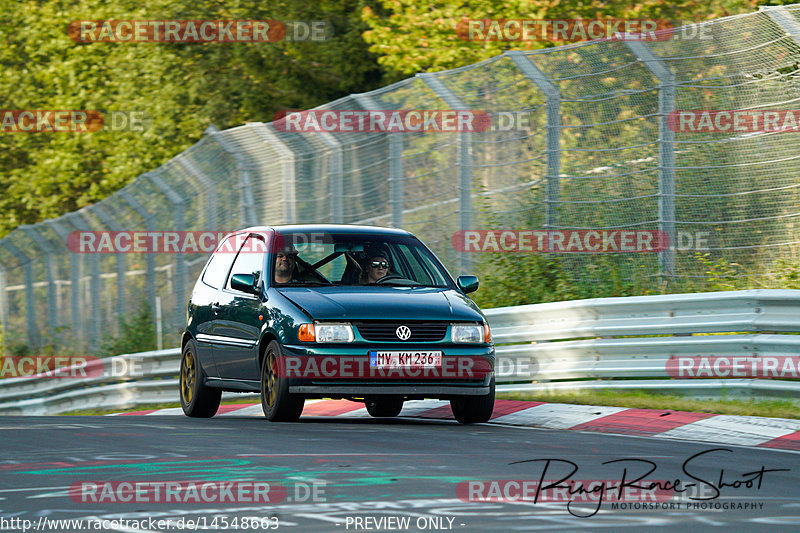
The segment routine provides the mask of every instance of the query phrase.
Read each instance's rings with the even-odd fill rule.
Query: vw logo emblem
[[[396,336],[401,340],[408,340],[411,336],[411,332],[410,328],[404,325],[400,326],[396,329]]]

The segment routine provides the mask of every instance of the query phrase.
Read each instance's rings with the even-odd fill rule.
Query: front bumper
[[[419,344],[415,345],[401,344],[349,344],[345,345],[295,345],[283,346],[284,355],[299,357],[342,357],[363,359],[368,362],[370,351],[423,351],[438,350],[443,352],[443,359],[452,359],[468,358],[483,363],[483,367],[493,370],[484,375],[467,377],[437,377],[425,379],[401,378],[388,376],[377,379],[358,377],[347,378],[339,377],[305,379],[301,378],[289,378],[289,392],[303,395],[309,398],[362,398],[378,396],[411,399],[447,399],[464,396],[484,396],[490,393],[492,380],[494,376],[495,354],[493,345]]]
[[[438,385],[382,385],[378,386],[372,385],[334,385],[298,385],[289,387],[289,392],[301,394],[311,397],[355,397],[359,398],[377,396],[403,397],[407,399],[424,399],[428,398],[443,399],[448,399],[453,396],[484,396],[490,393],[490,386]]]

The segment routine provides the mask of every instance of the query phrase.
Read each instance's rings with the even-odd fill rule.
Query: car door
[[[196,332],[196,345],[200,362],[206,374],[210,377],[219,377],[213,357],[214,338],[213,334],[214,322],[217,318],[218,305],[217,305],[219,292],[224,285],[235,256],[228,248],[231,246],[231,237],[227,237],[220,245],[210,259],[193,290],[190,303],[193,308],[192,318]]]
[[[258,365],[258,343],[261,325],[262,305],[261,296],[233,289],[231,285],[231,279],[234,274],[255,274],[257,279],[257,286],[263,286],[262,277],[266,252],[266,245],[263,235],[250,233],[237,254],[224,285],[217,295],[219,311],[214,324],[215,339],[214,358],[220,378],[255,381],[260,381],[260,369]]]

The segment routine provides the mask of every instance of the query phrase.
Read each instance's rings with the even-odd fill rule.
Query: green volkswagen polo
[[[495,392],[494,370],[495,354],[487,321],[478,306],[466,295],[478,289],[478,278],[464,275],[454,280],[433,253],[417,237],[406,231],[378,227],[333,225],[253,227],[228,234],[219,244],[198,278],[188,304],[188,320],[183,336],[179,386],[181,403],[186,416],[211,418],[218,410],[222,391],[259,392],[266,419],[273,421],[293,421],[299,419],[306,398],[346,399],[364,403],[368,412],[375,417],[398,416],[406,400],[431,398],[449,400],[454,417],[461,423],[486,422],[492,414]]]

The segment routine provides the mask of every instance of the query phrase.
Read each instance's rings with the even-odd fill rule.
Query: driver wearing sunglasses
[[[361,284],[372,284],[376,282],[387,275],[391,266],[387,258],[383,255],[378,254],[370,257],[367,261],[361,280]]]

